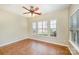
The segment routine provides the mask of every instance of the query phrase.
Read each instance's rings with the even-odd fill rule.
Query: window
[[[42,21],[38,22],[38,34],[41,34],[42,32]]]
[[[47,34],[47,21],[43,21],[43,33],[46,34]]]
[[[51,29],[56,28],[56,20],[51,20],[50,23],[50,27]]]
[[[75,46],[79,48],[79,10],[78,10],[71,16],[70,23],[70,29],[71,37],[71,41]]]
[[[37,29],[36,22],[33,22],[32,25],[33,33],[36,33],[37,31]]]
[[[50,23],[50,36],[56,36],[56,20],[51,20]]]
[[[39,21],[38,24],[38,34],[41,35],[47,35],[47,21]]]
[[[51,36],[51,37],[55,36],[56,38],[56,20],[53,20],[45,21],[44,20],[42,21],[33,22],[32,26],[33,28],[33,33],[35,33],[39,35],[47,36]]]

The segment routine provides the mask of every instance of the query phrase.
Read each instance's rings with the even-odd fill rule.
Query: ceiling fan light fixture
[[[35,8],[32,6],[30,6],[30,9],[27,8],[23,6],[24,9],[30,12],[26,12],[23,14],[29,14],[30,13],[32,17],[34,15],[32,14],[41,15],[41,13],[36,11],[40,10],[39,9],[39,7],[35,7]]]

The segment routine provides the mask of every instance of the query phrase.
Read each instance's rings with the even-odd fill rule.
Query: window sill
[[[37,34],[31,34],[34,36],[45,38],[57,38],[55,36],[51,37],[53,36],[45,36]]]

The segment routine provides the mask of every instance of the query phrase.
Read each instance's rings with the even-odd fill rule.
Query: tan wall
[[[36,38],[37,39],[38,38],[40,40],[47,41],[51,43],[55,43],[63,45],[68,45],[68,9],[62,9],[64,10],[60,10],[55,12],[50,12],[49,14],[43,15],[38,17],[32,18],[29,19],[29,23],[28,30],[30,31],[28,31],[30,34],[31,36],[32,32],[32,26],[31,25],[33,24],[30,24],[34,21],[46,20],[50,21],[48,20],[56,19],[57,21],[57,37],[55,38],[44,37],[40,36],[42,37],[38,36],[32,36],[32,38]]]
[[[27,20],[23,17],[19,15],[14,14],[4,10],[0,9],[0,45],[3,45],[13,41],[17,41],[18,39],[22,39],[26,37],[27,31]]]

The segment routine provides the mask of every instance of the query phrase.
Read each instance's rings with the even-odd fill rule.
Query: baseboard
[[[54,42],[50,42],[46,40],[41,40],[38,38],[34,38],[29,36],[29,35],[26,37],[24,37],[20,39],[18,39],[14,41],[3,44],[0,45],[0,47],[10,44],[16,42],[23,40],[27,38],[33,39],[36,40],[38,39],[40,41],[47,42],[48,43],[55,44],[68,47],[68,45],[64,44],[60,43],[62,44]]]
[[[72,55],[74,55],[72,51],[68,45],[68,48]]]
[[[79,52],[79,48],[70,40],[69,39],[70,44],[74,47],[77,52]],[[74,54],[72,50],[69,48],[72,54]]]
[[[39,42],[40,41],[45,42],[58,45],[64,46],[68,47],[68,45],[64,44],[62,44],[54,42],[50,42],[46,40],[41,40],[39,39],[37,37],[37,39],[35,38],[28,37],[31,39],[36,40],[38,39]]]
[[[17,38],[16,40],[12,41],[6,43],[0,44],[0,47],[5,46],[9,44],[10,44],[23,40],[29,37],[24,37],[22,38]]]

